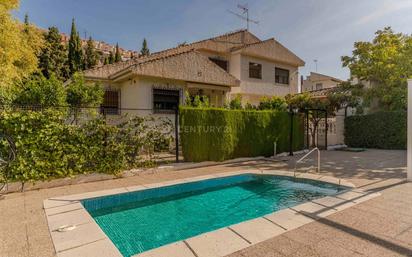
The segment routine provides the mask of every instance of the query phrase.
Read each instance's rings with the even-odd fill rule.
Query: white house
[[[323,98],[332,90],[344,81],[337,78],[319,73],[311,72],[309,76],[307,76],[305,80],[302,80],[302,92],[309,92],[313,97],[318,98]],[[327,136],[327,142],[329,147],[331,146],[344,145],[344,125],[345,115],[350,115],[353,111],[351,108],[349,113],[342,109],[333,116],[329,115],[328,121]],[[325,146],[326,142],[325,143],[326,123],[324,119],[319,122],[317,134],[315,138],[316,142],[314,145]],[[313,146],[313,141],[309,143]],[[310,137],[310,141],[312,141],[312,137]]]
[[[106,90],[104,106],[113,108],[113,114],[116,114],[118,108],[137,109],[153,109],[156,113],[173,109],[184,100],[184,92],[188,91],[191,96],[199,95],[208,97],[212,106],[221,107],[229,97],[240,93],[244,103],[258,104],[260,99],[264,96],[283,96],[290,93],[297,93],[299,84],[298,68],[304,65],[304,61],[274,39],[261,40],[247,30],[241,30],[215,37],[187,44],[123,62],[108,65],[85,71],[85,80],[102,82]]]
[[[339,84],[343,82],[343,81],[337,78],[319,73],[311,72],[309,76],[307,76],[305,80],[302,80],[302,92],[304,92],[320,90],[337,87]]]

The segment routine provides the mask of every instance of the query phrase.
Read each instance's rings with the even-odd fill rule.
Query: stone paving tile
[[[188,244],[191,247],[198,257],[217,257],[224,256],[228,254],[239,250],[251,245],[238,235],[232,231],[226,228],[216,230],[208,233],[202,234],[198,236],[185,240]]]
[[[324,225],[322,230],[317,229],[315,233],[321,232],[322,237],[332,241],[336,244],[345,249],[359,253],[364,254],[370,254],[370,256],[392,256],[397,256],[397,252],[394,252],[388,248],[394,245],[396,245],[373,234],[368,233],[363,231],[353,230],[344,230],[341,228],[330,226]],[[313,231],[312,224],[308,224],[305,229]]]
[[[403,242],[410,246],[412,249],[412,239],[411,241],[412,235],[412,227],[400,233],[394,237],[395,239]]]
[[[266,256],[264,255],[255,255],[255,250],[253,249],[261,249],[258,251],[262,253],[274,251],[286,256],[292,255],[300,249],[306,246],[305,245],[305,244],[300,243],[291,239],[287,237],[286,237],[285,234],[281,235],[257,244],[253,246],[248,248],[244,250],[245,256]],[[237,256],[236,252],[235,254],[229,255],[232,256]]]
[[[54,248],[52,242],[50,232],[49,233],[47,222],[44,214],[36,214],[37,211],[33,211],[27,214],[27,227],[26,225],[27,232],[27,237],[29,249],[30,256],[43,256],[41,257],[55,256]]]
[[[49,230],[53,231],[57,229],[62,226],[69,225],[78,225],[92,222],[93,220],[88,212],[83,208],[84,209],[80,209],[67,212],[53,215],[49,215],[48,218]]]
[[[311,222],[315,220],[314,219],[301,214],[293,210],[289,209],[285,209],[265,216],[265,218],[266,218],[284,228],[289,230],[294,229],[303,225]]]
[[[263,218],[255,219],[230,226],[230,228],[239,234],[253,244],[266,240],[281,234],[285,231],[284,229]]]
[[[62,214],[60,213],[70,212],[76,210],[82,209],[83,207],[83,205],[81,203],[77,202],[72,204],[66,205],[59,207],[45,209],[45,213],[50,216],[51,215]]]
[[[136,255],[132,256],[135,257],[160,257],[164,256],[171,257],[196,257],[193,253],[184,242],[179,242],[171,244],[161,247]]]
[[[336,197],[330,196],[329,196],[322,198],[313,200],[312,202],[323,205],[324,206],[330,207],[337,210],[342,210],[350,207],[355,205],[355,203],[349,200],[344,200]]]
[[[292,254],[288,256],[292,257],[323,257],[313,248],[309,246],[305,246],[301,248],[300,248]]]
[[[384,216],[377,213],[361,210],[360,210],[355,207],[349,210],[351,212],[339,213],[335,216],[335,220],[339,220],[338,224],[342,224],[347,227],[354,228],[358,230],[378,235],[386,235],[392,237],[398,234],[410,226],[409,224],[392,218],[391,216]]]
[[[295,229],[284,234],[284,237],[288,238],[292,240],[300,243],[304,245],[311,245],[316,244],[324,240],[326,240],[325,238],[315,233],[310,232],[306,230],[300,229]]]
[[[58,257],[120,257],[122,256],[118,250],[113,246],[109,239],[103,239],[105,240],[100,240],[83,246],[63,251],[57,254]]]
[[[77,226],[74,230],[66,232],[57,232],[52,231],[51,234],[55,246],[56,252],[64,251],[69,249],[101,240],[107,237],[99,227],[92,223],[88,223],[88,224]]]
[[[337,244],[332,240],[323,240],[319,242],[312,245],[311,248],[316,251],[316,253],[320,255],[321,256],[327,257],[331,256],[336,257],[355,257],[362,256],[362,254],[342,247]]]
[[[253,247],[253,256],[260,257],[286,257],[286,255],[280,253],[273,249],[272,249],[269,251],[267,251],[267,249],[259,247],[261,246],[259,245],[254,245],[250,247]],[[246,248],[246,249],[236,252],[235,255],[239,257],[250,257],[249,248]]]

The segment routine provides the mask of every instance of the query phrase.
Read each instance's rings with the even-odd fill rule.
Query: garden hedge
[[[286,112],[246,110],[232,110],[213,108],[202,108],[180,107],[180,140],[185,161],[220,161],[240,157],[273,156],[274,142],[277,141],[277,153],[289,151],[290,115]],[[294,119],[294,129],[293,133],[294,140],[293,149],[298,150],[302,149],[304,144],[304,139],[303,118],[297,115]]]
[[[5,168],[0,170],[0,183],[4,176],[10,181],[35,181],[69,177],[79,174],[98,173],[118,174],[122,170],[136,167],[140,165],[147,165],[140,157],[143,148],[146,154],[157,148],[161,148],[171,140],[173,127],[170,127],[171,122],[167,120],[154,119],[153,117],[124,117],[124,121],[116,125],[110,125],[100,116],[84,121],[79,125],[72,125],[67,120],[67,112],[47,109],[43,111],[24,111],[4,110],[0,111],[0,132],[12,137],[15,143],[17,152],[16,159]],[[4,156],[8,149],[6,142],[0,141],[0,155]]]
[[[407,113],[402,111],[400,112],[381,112],[365,115],[348,116],[345,120],[345,144],[351,147],[353,147],[387,149],[406,149],[407,135]]]

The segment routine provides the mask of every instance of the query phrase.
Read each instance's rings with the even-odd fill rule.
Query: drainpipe
[[[294,114],[291,108],[290,111],[290,131],[289,140],[290,138],[289,145],[289,156],[293,156],[293,119]]]
[[[408,181],[412,181],[412,79],[408,79],[408,101],[407,122],[407,179]]]

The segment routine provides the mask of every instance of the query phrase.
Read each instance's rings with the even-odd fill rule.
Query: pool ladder
[[[316,147],[314,148],[298,160],[296,161],[294,169],[294,177],[296,177],[297,164],[301,162],[314,152],[317,151],[317,167],[316,172],[319,173],[320,171],[320,150]]]

